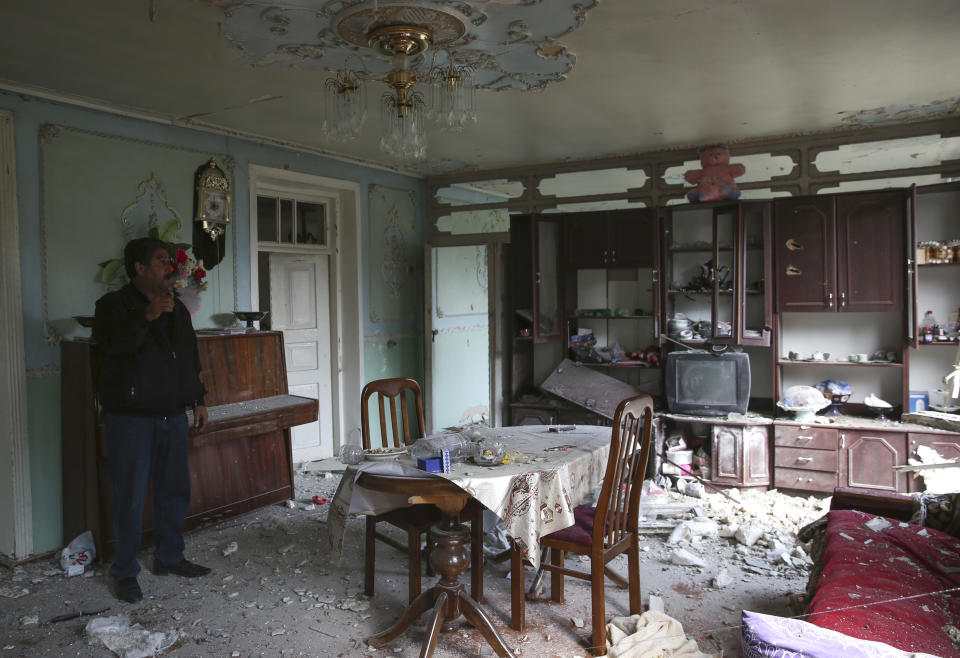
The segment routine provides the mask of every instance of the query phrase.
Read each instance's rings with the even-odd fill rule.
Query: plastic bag
[[[62,567],[68,576],[81,575],[84,571],[85,567],[91,563],[96,555],[94,539],[91,531],[86,531],[73,539],[68,546],[62,549],[60,561]]]

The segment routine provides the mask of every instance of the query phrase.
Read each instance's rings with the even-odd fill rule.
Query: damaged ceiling
[[[522,165],[634,153],[669,148],[957,116],[960,67],[944,65],[960,60],[960,4],[952,0],[848,0],[844,2],[772,0],[604,0],[581,2],[574,25],[552,24],[540,34],[532,18],[526,32],[510,17],[545,16],[546,4],[536,0],[446,0],[429,5],[453,7],[511,29],[507,37],[486,37],[504,53],[530,56],[532,40],[540,39],[532,63],[556,79],[538,89],[520,90],[503,83],[477,93],[478,122],[461,133],[430,132],[426,162],[404,168],[424,174]],[[393,167],[398,164],[378,150],[380,126],[372,119],[358,141],[332,142],[322,134],[324,70],[310,54],[325,45],[321,20],[358,4],[357,0],[293,0],[283,3],[230,0],[93,0],[89,2],[8,0],[0,6],[0,88],[68,99],[177,123],[254,136],[363,162]],[[280,38],[253,38],[258,22],[284,11],[298,48]],[[374,85],[367,95],[370,117],[375,120],[381,90]],[[564,65],[552,72],[544,63],[561,53]]]

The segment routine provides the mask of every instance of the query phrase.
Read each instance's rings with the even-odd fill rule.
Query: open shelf
[[[654,319],[655,316],[651,315],[609,315],[569,315],[567,319],[588,320],[617,320]]]
[[[807,367],[811,366],[870,367],[903,368],[903,364],[899,362],[874,362],[870,361],[866,362],[836,361],[805,361],[785,359],[777,359],[777,365],[785,365]]]

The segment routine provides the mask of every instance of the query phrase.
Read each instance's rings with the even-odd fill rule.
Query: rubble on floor
[[[132,629],[171,637],[176,632],[176,641],[159,655],[290,656],[417,656],[425,627],[417,625],[385,648],[370,652],[365,639],[391,625],[406,608],[407,586],[404,555],[378,547],[377,591],[373,599],[362,594],[363,519],[349,519],[342,567],[329,565],[324,534],[329,506],[341,476],[307,467],[296,472],[296,498],[291,505],[274,505],[192,533],[187,538],[187,557],[215,569],[211,576],[193,580],[154,577],[146,568],[139,577],[146,598],[134,606],[120,603],[111,595],[107,565],[97,562],[80,577],[67,578],[59,564],[59,555],[0,572],[0,655],[108,655],[103,643],[88,649],[87,623],[127,614]],[[641,568],[644,602],[682,623],[685,633],[696,639],[702,651],[736,655],[739,647],[739,618],[742,607],[790,616],[789,597],[805,589],[807,567],[795,535],[797,527],[822,514],[829,502],[758,491],[727,491],[732,500],[708,489],[698,500],[675,492],[654,495],[645,500],[648,518],[663,526],[645,535],[641,544]],[[509,562],[488,560],[485,566],[486,609],[510,646],[526,657],[584,656],[590,629],[590,584],[569,579],[564,604],[535,601],[527,604],[527,630],[521,634],[509,629]],[[464,624],[442,635],[435,657],[491,655],[478,631]],[[607,613],[610,618],[629,614],[627,590],[607,587]],[[670,556],[679,549],[707,566],[676,565]],[[734,536],[744,526],[758,536],[751,546],[739,543]],[[54,623],[54,618],[80,611],[97,611],[98,615]],[[625,574],[626,556],[619,556],[610,565]],[[149,565],[149,549],[138,555],[142,565]]]

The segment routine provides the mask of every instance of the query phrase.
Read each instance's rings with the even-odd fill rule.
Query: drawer
[[[827,450],[816,450],[803,448],[783,447],[779,446],[775,450],[774,461],[776,468],[791,468],[808,470],[837,472],[839,464],[839,452]]]
[[[775,446],[781,446],[831,450],[837,451],[838,447],[838,431],[833,428],[824,428],[800,425],[801,426],[776,426],[775,431]]]
[[[779,489],[796,489],[831,493],[838,485],[838,477],[836,472],[813,471],[791,468],[778,468],[775,471],[774,486]]]

